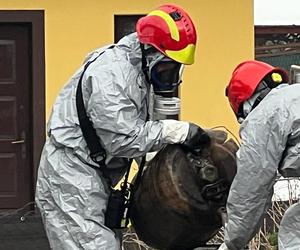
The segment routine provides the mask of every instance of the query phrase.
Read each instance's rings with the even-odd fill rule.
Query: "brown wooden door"
[[[32,174],[31,161],[32,147],[30,138],[31,134],[32,121],[30,111],[31,106],[30,101],[31,88],[30,79],[30,27],[25,24],[5,24],[1,23],[0,26],[0,208],[18,208],[23,206],[32,200],[32,182],[31,178]]]

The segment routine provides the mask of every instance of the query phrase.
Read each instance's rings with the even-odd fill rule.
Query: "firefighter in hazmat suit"
[[[240,250],[248,243],[258,230],[261,225],[265,214],[271,203],[273,188],[278,171],[283,177],[300,177],[300,84],[289,85],[286,72],[263,62],[253,60],[244,62],[238,65],[234,71],[226,92],[229,102],[241,125],[240,134],[242,142],[237,155],[237,173],[231,187],[227,203],[228,221],[225,231],[225,241],[219,249]],[[284,215],[279,228],[278,245],[279,249],[300,249],[300,204],[296,203],[289,208]]]
[[[150,86],[157,93],[172,92],[180,84],[183,65],[193,64],[196,41],[196,31],[192,21],[187,13],[181,8],[172,4],[167,4],[161,6],[138,21],[135,33],[126,36],[115,45],[100,48],[89,55],[86,61],[93,61],[83,73],[84,65],[75,73],[61,91],[54,103],[51,116],[47,126],[48,136],[41,157],[36,190],[36,199],[37,205],[41,212],[47,235],[52,249],[86,249],[120,249],[119,240],[113,230],[105,226],[105,216],[110,192],[109,185],[102,171],[96,169],[100,167],[92,160],[79,123],[76,106],[76,89],[81,76],[82,92],[86,112],[94,127],[106,154],[106,173],[112,185],[116,184],[124,174],[131,158],[138,158],[151,151],[157,151],[167,144],[181,143],[186,149],[196,152],[210,143],[210,138],[206,132],[194,123],[172,120],[151,121],[147,119],[149,110]]]

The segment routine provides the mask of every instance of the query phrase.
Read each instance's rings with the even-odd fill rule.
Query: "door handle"
[[[11,144],[21,144],[25,142],[25,140],[19,140],[11,142]]]
[[[22,144],[21,147],[21,157],[22,159],[26,159],[27,158],[27,154],[26,143],[25,144],[26,140],[26,134],[24,130],[23,130],[20,135],[20,139],[19,139],[15,141],[11,142],[11,144]]]

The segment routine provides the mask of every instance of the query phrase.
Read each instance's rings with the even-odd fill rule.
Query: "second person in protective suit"
[[[270,206],[273,193],[273,187],[278,172],[285,177],[300,177],[300,84],[288,85],[288,74],[282,68],[277,68],[263,62],[252,60],[243,62],[237,66],[233,73],[226,92],[229,102],[238,120],[241,124],[240,133],[242,142],[237,155],[237,173],[231,186],[227,203],[228,223],[225,229],[225,242],[219,249],[241,250],[249,242],[258,230],[267,211]],[[284,215],[279,230],[278,245],[279,249],[300,249],[300,204],[296,203],[289,208]]]
[[[47,127],[48,137],[44,146],[40,161],[36,191],[36,199],[37,205],[41,212],[47,235],[52,249],[86,249],[120,249],[119,239],[111,228],[105,226],[105,216],[110,192],[109,185],[115,185],[121,179],[130,163],[129,159],[142,157],[148,152],[160,150],[166,144],[180,144],[186,149],[196,153],[204,146],[210,143],[210,138],[204,130],[195,124],[182,121],[170,120],[149,121],[150,88],[157,94],[172,92],[181,82],[181,76],[184,65],[193,64],[197,37],[194,25],[190,17],[181,7],[171,4],[161,6],[138,21],[136,32],[125,37],[116,44],[103,47],[89,54],[85,62],[71,78],[61,91],[55,101]],[[106,153],[105,163],[106,167],[106,175],[91,158],[89,149],[83,136],[78,117],[76,105],[76,89],[80,80],[82,85],[82,94],[86,113],[96,132],[101,145]]]

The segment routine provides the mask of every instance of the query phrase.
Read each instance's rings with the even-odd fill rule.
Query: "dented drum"
[[[221,215],[217,212],[220,207],[225,205],[219,200],[206,200],[203,196],[203,187],[217,182],[221,180],[230,185],[236,172],[235,153],[238,147],[232,140],[225,142],[228,135],[224,131],[211,133],[213,141],[210,147],[202,151],[201,155],[196,157],[184,151],[180,145],[169,145],[156,154],[156,155],[148,164],[142,176],[141,182],[134,196],[131,212],[131,222],[139,238],[152,247],[159,249],[192,249],[203,245],[216,234],[222,225],[222,220]]]

